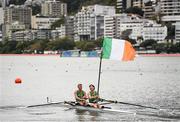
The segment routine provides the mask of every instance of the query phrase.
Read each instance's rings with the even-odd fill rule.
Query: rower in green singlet
[[[86,93],[86,92],[82,90],[82,84],[78,84],[77,86],[78,90],[75,91],[74,94],[76,102],[79,103],[79,104],[84,106],[87,105],[86,98],[87,100]]]
[[[99,97],[98,93],[95,91],[95,87],[92,83],[91,85],[89,85],[90,90],[87,96],[88,96],[89,101],[89,105],[95,108],[101,108],[101,107],[98,103]]]

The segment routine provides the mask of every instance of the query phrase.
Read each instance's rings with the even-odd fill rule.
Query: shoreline
[[[138,56],[151,57],[180,57],[180,53],[176,54],[137,54]],[[0,56],[59,56],[60,58],[60,54],[0,54]]]

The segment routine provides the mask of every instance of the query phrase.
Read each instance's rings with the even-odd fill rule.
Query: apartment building
[[[118,13],[123,13],[127,8],[132,7],[132,0],[117,0],[116,6],[117,12]]]
[[[118,36],[116,37],[121,37],[121,36],[124,31],[130,31],[129,34],[130,32],[130,36],[129,37],[136,40],[139,39],[137,38],[142,36],[143,20],[143,19],[136,15],[132,15],[128,14],[129,15],[125,14],[121,14],[123,15],[118,15],[117,18],[117,25],[116,25],[118,30],[116,31],[119,33],[115,34]]]
[[[143,39],[146,40],[153,39],[157,41],[159,42],[157,43],[164,43],[165,42],[164,39],[166,38],[167,34],[167,27],[166,26],[162,26],[159,24],[152,24],[148,25],[144,25],[143,30]]]
[[[144,4],[143,10],[144,12],[144,17],[147,19],[153,19],[153,16],[154,18],[156,14],[155,10],[156,4],[154,2],[150,1],[149,1],[145,3]]]
[[[2,0],[0,1],[3,8],[7,7],[9,5],[9,1],[11,0]]]
[[[143,0],[133,0],[133,7],[136,7],[143,8]]]
[[[68,16],[64,19],[66,19],[65,24],[66,32],[66,36],[69,38],[74,39],[74,16]]]
[[[130,33],[129,38],[136,39],[138,44],[142,42],[139,42],[138,39],[139,37],[143,37],[143,40],[153,39],[159,42],[161,42],[166,38],[167,34],[167,27],[156,23],[157,22],[151,21],[153,20],[144,19],[136,15],[124,14],[119,14],[121,15],[116,15],[116,36],[117,38],[121,38],[121,34],[125,31],[129,31]]]
[[[176,42],[180,42],[180,21],[178,21],[174,24],[175,26],[175,34]]]
[[[12,40],[12,34],[17,31],[20,31],[25,30],[26,26],[25,28],[25,24],[22,24],[18,22],[20,21],[16,21],[10,24],[3,24],[3,38],[9,38],[7,39]]]
[[[4,12],[2,7],[0,7],[0,25],[4,23]]]
[[[114,16],[104,16],[104,36],[107,37],[116,38],[116,17]]]
[[[56,30],[51,30],[51,37],[54,41],[55,40],[59,38],[63,38],[66,37],[66,27],[64,25],[60,25],[62,26],[55,29]]]
[[[18,21],[20,24],[24,24],[26,28],[26,29],[30,29],[31,28],[31,24],[32,10],[30,7],[24,6],[16,6],[12,5],[10,6],[6,8],[5,7],[4,13],[5,11],[4,16],[4,23],[6,24],[10,24],[16,21]]]
[[[41,6],[41,15],[43,16],[58,17],[67,16],[67,4],[65,3],[59,2],[61,1],[51,0],[47,0],[49,1],[44,1]]]
[[[90,6],[82,7],[81,11],[78,12],[74,17],[74,39],[77,40],[96,40],[96,39],[104,36],[104,16],[107,15],[111,16],[115,15],[115,10],[114,6],[107,6],[97,5],[94,5]]]
[[[33,29],[51,29],[51,25],[55,22],[61,18],[53,17],[39,16],[33,16],[32,19],[32,24],[31,22],[32,28]]]
[[[173,22],[180,21],[180,0],[160,0],[161,13],[162,17],[162,21],[171,21]]]

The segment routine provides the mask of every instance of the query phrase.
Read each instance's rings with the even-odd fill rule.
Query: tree
[[[89,51],[94,50],[97,46],[95,43],[95,41],[80,41],[76,42],[76,47],[81,50],[85,51]]]
[[[41,13],[41,6],[37,4],[31,6],[32,10],[32,15],[36,15]]]
[[[53,23],[52,22],[51,29],[56,29],[54,28],[59,27],[63,24],[65,24],[65,18],[63,16],[62,18],[58,20]]]
[[[154,40],[152,39],[148,39],[150,40],[147,40],[141,43],[140,46],[141,47],[148,48],[149,47],[154,48],[154,45],[158,43]]]
[[[137,14],[141,16],[145,15],[144,14],[144,12],[141,8],[137,7],[131,7],[127,9],[126,8],[125,13]]]
[[[15,41],[8,41],[4,42],[2,46],[1,53],[16,53],[16,48],[17,42]]]
[[[48,40],[33,40],[27,49],[34,51],[35,50],[40,51],[44,51],[47,46],[48,42]]]
[[[98,48],[102,47],[103,43],[102,45],[103,39],[104,38],[98,38],[98,39],[94,41],[94,45],[95,43],[96,47],[100,47]]]
[[[75,41],[76,47],[77,49],[81,49],[82,50],[86,43],[85,41],[77,41],[76,43]]]
[[[84,46],[82,50],[87,51],[91,51],[95,49],[96,45],[92,42],[87,42]]]
[[[137,43],[135,39],[127,38],[129,39],[125,39],[128,41],[132,44],[136,44]]]
[[[132,39],[128,37],[131,35],[132,31],[131,29],[128,29],[124,31],[121,33],[121,38],[128,41],[132,44],[136,44],[137,43],[135,39]]]
[[[70,50],[74,49],[75,45],[75,42],[72,40],[66,37],[64,38],[63,38],[60,40],[62,45],[61,44],[62,48],[60,49],[65,50]]]
[[[27,50],[26,49],[30,44],[30,42],[26,42],[26,41],[23,42],[19,41],[16,46],[16,51],[19,53],[23,53],[25,51],[23,50]]]
[[[46,45],[46,50],[70,50],[74,49],[75,45],[75,42],[72,40],[66,37],[65,38],[57,39],[54,41],[52,41],[48,42],[47,47]]]
[[[67,7],[68,13],[73,14],[75,14],[79,9],[80,11],[81,7],[85,5],[85,6],[88,5],[100,4],[105,5],[110,5],[115,6],[116,4],[116,0],[57,0],[60,1],[67,3],[68,6]]]
[[[129,37],[132,33],[132,29],[129,29],[122,31],[121,36],[122,39],[128,39]]]
[[[167,45],[164,43],[158,43],[160,44],[156,44],[155,49],[157,54],[162,53],[167,51]]]
[[[167,36],[170,37],[174,37],[175,33],[175,25],[171,25],[173,24],[170,22],[169,22],[164,25],[166,25],[168,29],[168,33]]]
[[[23,5],[24,4],[26,0],[10,0],[9,3],[10,4],[19,5]]]
[[[180,53],[180,43],[175,43],[177,44],[172,45],[168,51],[170,53]]]

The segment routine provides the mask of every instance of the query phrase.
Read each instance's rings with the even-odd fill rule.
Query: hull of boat
[[[74,101],[73,103],[71,102],[65,102],[65,104],[69,105],[66,107],[73,109],[81,110],[88,111],[101,112],[105,112],[120,113],[125,113],[132,114],[136,114],[136,113],[124,110],[119,110],[113,109],[109,107],[100,108],[96,108],[88,106],[86,106],[76,105]]]

